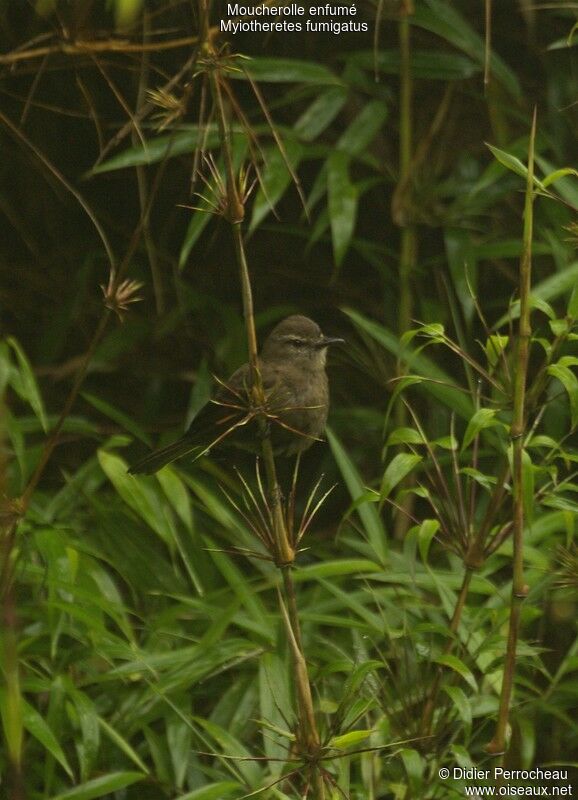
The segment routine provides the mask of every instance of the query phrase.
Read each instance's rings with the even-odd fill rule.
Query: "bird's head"
[[[261,358],[266,361],[278,361],[308,369],[322,369],[325,365],[327,349],[329,345],[336,343],[342,343],[344,339],[324,336],[320,328],[313,320],[301,315],[294,315],[287,318],[278,324],[266,340],[261,351]]]

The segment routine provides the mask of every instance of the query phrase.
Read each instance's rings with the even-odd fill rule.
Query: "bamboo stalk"
[[[513,459],[513,577],[507,645],[497,724],[493,738],[487,746],[488,752],[501,756],[507,749],[507,730],[516,665],[517,644],[522,603],[528,592],[528,587],[524,581],[523,556],[524,511],[523,494],[523,470],[524,438],[526,423],[526,385],[531,333],[530,308],[531,266],[533,229],[534,171],[534,150],[536,131],[536,110],[534,110],[529,146],[528,169],[525,197],[523,243],[519,275],[520,313],[518,329],[516,368],[514,380],[513,419],[511,427]]]
[[[262,452],[273,520],[274,561],[281,572],[284,597],[280,596],[280,604],[293,661],[298,723],[297,740],[312,765],[312,786],[315,800],[325,800],[325,788],[323,776],[315,762],[321,752],[321,743],[316,723],[311,689],[306,660],[303,652],[301,631],[294,584],[291,569],[296,554],[290,542],[282,505],[282,496],[278,480],[273,449],[265,414],[258,416],[262,445]],[[226,199],[224,216],[230,221],[239,271],[243,310],[249,353],[250,375],[250,392],[253,404],[265,408],[266,400],[258,364],[258,355],[251,281],[244,245],[242,226],[244,207],[234,170],[229,124],[218,74],[212,73],[211,86],[216,109],[226,173]]]
[[[444,671],[443,667],[439,665],[427,697],[422,715],[420,729],[421,735],[428,737],[431,733],[434,713]],[[450,624],[450,631],[455,638],[457,634],[463,612],[466,602],[473,573],[473,571],[470,567],[466,567]],[[444,655],[451,653],[454,645],[454,639],[452,636],[448,641],[443,651]]]
[[[403,0],[399,22],[400,77],[399,144],[399,172],[398,189],[394,195],[392,209],[395,221],[401,226],[400,238],[399,289],[399,301],[397,327],[399,337],[403,336],[409,329],[411,325],[413,302],[411,283],[416,261],[417,249],[417,234],[415,226],[408,217],[408,196],[411,197],[411,177],[413,150],[413,117],[412,112],[413,82],[411,70],[411,33],[409,17],[414,11],[412,0]],[[404,513],[399,514],[395,521],[395,538],[402,538],[406,532],[413,505],[413,496],[407,493],[403,502]],[[403,403],[398,403],[395,412],[395,422],[397,427],[404,427],[407,422],[407,411]],[[406,370],[400,358],[397,367],[398,376],[404,375]]]

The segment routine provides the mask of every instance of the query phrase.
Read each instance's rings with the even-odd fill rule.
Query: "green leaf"
[[[100,744],[100,732],[97,715],[94,703],[89,696],[75,688],[71,683],[69,691],[72,698],[82,735],[81,740],[77,742],[77,748],[81,770],[81,780],[87,780],[91,774],[98,755]]]
[[[357,214],[358,194],[356,187],[350,181],[348,168],[349,164],[349,157],[336,149],[330,156],[328,162],[328,189],[329,213],[334,255],[336,265],[340,266],[348,250],[355,227]]]
[[[23,737],[23,700],[19,682],[18,665],[13,666],[6,664],[4,679],[5,686],[0,686],[0,715],[2,719],[2,726],[9,756],[13,762],[20,763]],[[5,633],[2,644],[4,648],[7,637]]]
[[[9,384],[13,369],[10,359],[9,349],[6,342],[0,340],[0,397],[2,397],[8,384]]]
[[[378,562],[369,560],[346,558],[348,559],[326,561],[304,566],[295,572],[294,580],[297,583],[324,578],[330,578],[350,575],[372,573],[379,573],[382,568]]]
[[[425,762],[422,756],[416,750],[409,748],[403,748],[400,753],[408,778],[412,792],[412,796],[417,796],[420,792],[420,788],[422,783],[425,766]]]
[[[209,204],[204,200],[200,198],[197,207],[192,213],[181,247],[178,263],[179,270],[183,270],[186,265],[192,250],[210,221],[212,216]]]
[[[289,665],[286,659],[276,652],[264,653],[259,660],[259,707],[261,719],[281,730],[286,726],[286,720],[291,718],[292,712],[292,703],[289,676]],[[273,759],[283,759],[286,754],[285,743],[278,737],[272,737],[267,729],[263,728],[262,737],[264,752],[267,757]],[[272,771],[273,777],[278,777],[282,768],[282,761],[277,762],[272,761],[269,767]]]
[[[534,515],[535,495],[534,487],[535,483],[534,469],[531,458],[528,452],[524,449],[522,453],[522,491],[524,511],[527,526],[532,524]]]
[[[277,203],[282,197],[292,181],[292,175],[287,166],[286,159],[294,171],[298,166],[304,152],[303,145],[294,139],[288,139],[284,142],[285,152],[285,157],[276,144],[267,148],[265,152],[265,167],[262,173],[262,182],[255,198],[249,230],[254,231],[260,223],[273,209]]]
[[[498,162],[508,169],[526,180],[528,177],[528,169],[526,165],[515,156],[507,152],[489,144],[486,144]],[[533,181],[533,185],[543,191],[545,191],[545,187],[543,183],[534,176]]]
[[[387,118],[388,112],[387,107],[382,100],[372,100],[366,104],[338,140],[334,148],[343,151],[352,156],[357,156],[363,153],[375,137]]]
[[[199,717],[193,717],[193,721],[198,725],[203,728],[212,739],[221,749],[228,756],[238,756],[245,760],[241,760],[237,761],[237,769],[243,776],[249,785],[259,783],[261,776],[261,771],[258,762],[252,761],[250,752],[242,742],[235,736],[223,727],[209,720]]]
[[[461,474],[470,477],[485,488],[489,490],[496,484],[497,480],[495,476],[485,474],[474,468],[468,467],[464,467],[459,470]]]
[[[571,176],[564,176],[557,180],[556,192],[568,203],[574,208],[578,208],[578,182]],[[549,161],[539,154],[535,154],[535,161],[543,172],[547,174],[554,173],[558,171]]]
[[[216,551],[211,553],[213,561],[227,582],[230,589],[241,601],[252,619],[252,627],[265,641],[270,642],[274,641],[274,628],[273,623],[262,601],[261,596],[253,585],[247,581],[240,568],[230,559],[226,553]],[[209,538],[205,537],[207,543],[211,548],[213,544]]]
[[[146,148],[140,144],[130,148],[93,167],[89,172],[89,176],[132,167],[153,164],[180,155],[193,153],[203,142],[206,149],[211,149],[217,146],[219,141],[219,134],[216,125],[210,126],[204,126],[192,125],[182,129],[174,133],[155,137],[146,141]],[[242,135],[238,131],[236,135]]]
[[[505,239],[501,238],[500,240],[478,244],[474,247],[474,254],[480,259],[520,258],[523,250],[523,243],[522,239]],[[532,249],[534,254],[539,255],[550,255],[552,249],[550,244],[541,242],[534,242]]]
[[[444,238],[448,264],[457,296],[462,306],[466,318],[469,322],[474,315],[475,307],[472,291],[477,282],[477,260],[478,254],[469,231],[454,227],[445,229]]]
[[[39,420],[44,431],[47,432],[47,422],[42,400],[32,368],[23,350],[17,341],[13,337],[9,337],[5,340],[15,354],[17,362],[17,369],[12,371],[11,384],[13,388],[22,399],[28,402]]]
[[[119,31],[123,31],[135,24],[141,12],[144,0],[115,0],[114,6],[116,27]]]
[[[246,80],[251,79],[257,82],[282,83],[299,83],[329,85],[341,85],[339,79],[326,67],[318,63],[294,59],[259,57],[252,57],[243,61],[243,68],[239,71],[232,71],[228,73],[229,77],[239,80]]]
[[[470,701],[461,688],[457,686],[445,685],[444,684],[443,689],[451,699],[460,717],[466,726],[470,727],[472,723],[472,713]]]
[[[496,419],[496,410],[486,408],[482,408],[477,410],[470,420],[465,431],[461,449],[462,453],[470,444],[473,440],[481,431],[490,427],[497,426],[505,427],[503,423]]]
[[[578,319],[578,280],[574,286],[568,303],[567,312],[567,316],[572,320]]]
[[[419,431],[411,428],[404,428],[406,427],[396,429],[390,434],[387,440],[387,446],[403,444],[426,444],[425,439]]]
[[[464,663],[457,657],[451,654],[442,654],[433,660],[437,663],[450,668],[458,674],[477,692],[477,683],[472,673]]]
[[[233,794],[245,793],[243,786],[237,782],[227,781],[219,781],[207,786],[196,789],[183,795],[179,795],[178,800],[220,800]]]
[[[147,524],[168,544],[172,543],[173,522],[167,514],[168,508],[166,504],[160,503],[158,495],[152,487],[150,478],[136,477],[127,473],[127,463],[116,454],[100,449],[97,454],[99,462],[104,472],[113,484],[121,497],[137,514]]]
[[[439,521],[434,519],[426,519],[420,525],[418,531],[418,540],[420,555],[425,565],[427,563],[429,550],[432,541],[440,527]]]
[[[188,493],[185,485],[176,472],[172,469],[161,469],[156,476],[162,487],[165,494],[171,505],[189,532],[192,532],[193,526],[193,522],[190,502]]]
[[[532,287],[531,298],[535,306],[536,300],[543,301],[550,301],[575,288],[578,284],[578,262],[574,262],[563,270],[536,284]],[[512,320],[518,318],[520,313],[520,306],[519,301],[513,303],[509,311],[498,320],[493,327],[498,328]],[[554,318],[557,315],[551,314]]]
[[[398,453],[387,466],[383,476],[380,491],[380,500],[385,500],[391,492],[414,468],[418,464],[423,460],[422,456],[410,453]]]
[[[354,324],[411,368],[422,375],[422,382],[417,385],[439,400],[462,417],[469,420],[474,412],[473,404],[458,388],[453,386],[453,380],[432,361],[422,354],[416,352],[406,345],[402,344],[396,336],[379,324],[365,317],[356,310],[346,307],[344,311],[350,318]]]
[[[347,91],[342,87],[336,87],[327,90],[320,94],[314,101],[302,114],[294,125],[294,132],[302,141],[310,142],[317,138],[333,121],[347,100]]]
[[[571,175],[578,178],[578,170],[568,167],[558,169],[550,173],[542,179],[542,185],[546,187],[567,176]]]
[[[116,772],[98,777],[62,793],[52,796],[49,800],[96,800],[114,792],[122,789],[146,778],[146,775],[141,773],[125,771],[126,772]]]
[[[574,428],[578,422],[578,380],[575,375],[564,362],[564,359],[560,359],[557,363],[549,366],[547,370],[548,374],[560,381],[564,387],[568,395],[570,410],[572,427]]]
[[[331,429],[327,428],[326,433],[333,454],[353,501],[365,493],[365,488],[357,469],[340,441]],[[358,508],[358,512],[371,545],[380,562],[386,561],[388,549],[386,535],[378,513],[374,505],[366,502]]]
[[[352,696],[359,694],[359,690],[368,678],[368,676],[372,675],[384,667],[383,661],[375,660],[366,660],[356,666],[348,676],[342,695],[342,699],[348,699]]]
[[[104,732],[115,745],[131,760],[144,773],[148,773],[149,771],[147,767],[126,739],[102,717],[98,717],[98,722]]]
[[[343,750],[361,743],[369,738],[374,731],[370,729],[358,730],[351,731],[345,734],[335,736],[330,739],[328,746],[337,749]]]
[[[489,365],[494,369],[508,345],[509,341],[509,337],[505,335],[494,334],[489,336],[484,347],[484,349]]]
[[[415,13],[409,16],[409,21],[413,24],[426,29],[437,35],[474,59],[481,65],[485,64],[486,50],[484,40],[468,23],[455,8],[443,0],[427,0],[427,3],[416,4]],[[490,58],[490,66],[492,75],[515,97],[520,97],[522,93],[518,80],[515,74],[497,54],[492,50]]]
[[[440,80],[444,81],[466,79],[481,72],[482,67],[466,56],[454,53],[449,53],[438,50],[412,49],[411,56],[411,73],[414,78],[430,80]],[[372,70],[376,69],[386,74],[399,74],[401,61],[399,50],[380,50],[377,54],[373,51],[364,51],[348,55],[348,60],[360,67]]]
[[[151,442],[150,438],[134,421],[131,417],[118,410],[105,400],[87,392],[82,392],[81,395],[84,399],[105,416],[115,422],[138,439],[151,447]]]

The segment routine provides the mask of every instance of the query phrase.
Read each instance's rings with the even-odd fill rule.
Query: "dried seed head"
[[[151,116],[156,123],[156,130],[163,131],[184,116],[186,112],[186,97],[179,97],[163,89],[149,90],[147,94],[149,102],[160,110]]]
[[[558,568],[556,574],[555,585],[559,588],[578,588],[578,548],[575,544],[569,549],[561,547],[558,552],[557,556]]]
[[[241,167],[236,178],[236,186],[233,192],[229,192],[224,178],[212,154],[206,154],[203,159],[208,175],[200,175],[201,180],[207,189],[202,193],[198,191],[197,196],[205,202],[205,207],[184,205],[182,207],[213,214],[234,222],[242,220],[244,213],[244,206],[256,184],[256,179],[251,180],[250,175],[251,165],[247,168]]]
[[[142,287],[143,283],[135,280],[127,279],[117,284],[114,273],[110,273],[108,285],[101,284],[100,287],[103,291],[105,306],[114,312],[122,322],[130,304],[141,301],[142,297],[137,294]]]
[[[576,248],[578,248],[578,221],[574,221],[563,227],[564,230],[568,232],[571,235],[565,239],[569,242]]]

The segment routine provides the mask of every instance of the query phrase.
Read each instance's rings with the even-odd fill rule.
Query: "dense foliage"
[[[459,797],[477,781],[453,778],[453,768],[569,768],[578,761],[576,478],[578,266],[575,3],[390,0],[356,6],[370,33],[219,34],[225,2],[142,0],[6,0],[0,6],[0,173],[2,338],[0,342],[1,710],[0,790],[7,798],[217,800],[246,797],[373,800]],[[214,451],[195,462],[185,459],[148,478],[126,474],[129,462],[179,435],[222,379],[247,359],[247,290],[238,278],[247,257],[258,338],[289,313],[305,313],[348,342],[329,361],[332,403],[327,439],[304,454],[293,490],[291,463],[277,461],[286,525],[298,551],[294,566],[279,563],[267,535],[279,522],[261,461]]]

